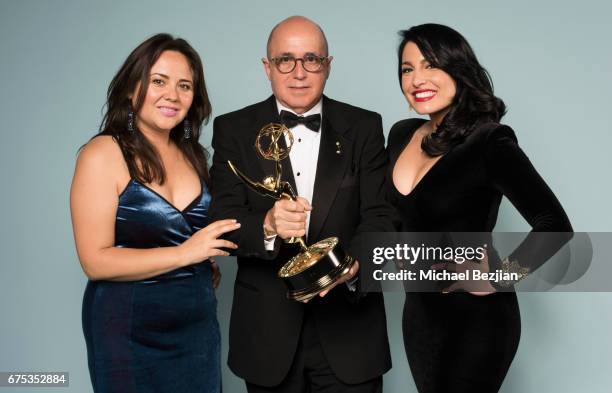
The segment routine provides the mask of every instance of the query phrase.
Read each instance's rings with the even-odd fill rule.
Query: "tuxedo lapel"
[[[323,99],[321,139],[312,200],[313,209],[310,218],[308,239],[316,239],[323,226],[342,180],[348,163],[350,159],[351,140],[347,138],[346,132],[349,126],[341,113],[334,112],[328,99],[324,95]]]
[[[261,109],[256,112],[256,119],[252,143],[254,151],[256,150],[255,145],[256,138],[261,128],[270,123],[280,123],[280,120],[275,97],[272,96],[262,103]],[[293,188],[297,192],[296,186],[290,159],[289,156],[281,161],[282,169],[281,179],[290,183]],[[258,161],[266,177],[275,175],[275,161],[263,159],[256,151]],[[278,144],[284,149],[286,148],[285,138],[281,137]],[[254,179],[252,180],[260,181],[264,179]]]

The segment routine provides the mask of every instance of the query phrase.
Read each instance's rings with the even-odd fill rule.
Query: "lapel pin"
[[[341,154],[341,145],[339,141],[336,141],[336,154]]]

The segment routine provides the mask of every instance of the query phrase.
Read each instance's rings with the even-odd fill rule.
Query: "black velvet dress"
[[[571,232],[571,225],[559,202],[519,147],[512,128],[491,123],[479,127],[463,142],[444,155],[429,171],[408,195],[401,194],[393,185],[392,174],[396,161],[416,130],[425,122],[421,119],[410,119],[397,122],[390,131],[387,149],[390,161],[388,172],[387,193],[389,199],[399,212],[402,219],[402,232],[490,232],[494,228],[502,196],[506,196],[533,228],[533,232]],[[486,296],[476,296],[465,292],[448,294],[407,292],[404,306],[403,321],[404,344],[413,377],[420,393],[498,392],[518,347],[521,326],[518,303],[515,292],[499,292]],[[521,255],[538,248],[537,239],[528,237],[512,254],[511,258],[521,260]],[[541,254],[536,258],[530,258],[530,267],[535,268],[550,256]]]

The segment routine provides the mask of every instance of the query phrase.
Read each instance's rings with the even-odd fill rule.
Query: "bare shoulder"
[[[82,149],[79,154],[76,166],[76,171],[87,176],[93,176],[98,179],[106,178],[113,181],[118,184],[125,182],[125,178],[129,179],[129,172],[126,165],[120,148],[117,142],[111,136],[105,135],[94,137]]]
[[[107,158],[112,155],[117,155],[121,156],[121,151],[118,143],[114,140],[112,136],[108,135],[100,135],[92,139],[84,146],[79,155],[81,158],[82,156],[95,158],[101,155],[107,157]]]
[[[121,164],[123,160],[123,156],[120,148],[117,142],[109,135],[102,135],[94,138],[87,143],[80,151],[78,161],[80,162],[95,163],[99,162],[111,166],[115,163]]]

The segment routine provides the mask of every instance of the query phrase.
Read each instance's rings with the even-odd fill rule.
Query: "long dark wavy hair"
[[[404,48],[409,41],[415,43],[426,60],[433,66],[449,74],[456,84],[456,93],[448,112],[437,126],[436,132],[430,134],[423,139],[421,147],[429,156],[438,156],[444,154],[461,142],[476,128],[481,124],[488,122],[499,122],[507,110],[502,100],[494,95],[492,81],[487,71],[479,63],[470,45],[462,35],[450,27],[437,24],[422,24],[399,32],[402,40],[398,48],[398,74],[401,88],[402,80],[402,55]]]
[[[193,76],[193,101],[184,120],[190,120],[192,130],[190,138],[185,138],[183,121],[170,131],[170,138],[178,147],[186,158],[205,182],[209,183],[207,164],[208,154],[198,141],[202,124],[208,121],[212,110],[206,88],[201,60],[198,54],[186,40],[163,33],[152,36],[132,51],[110,83],[107,94],[106,109],[98,135],[111,135],[121,148],[129,170],[130,176],[143,183],[165,183],[166,173],[160,157],[156,149],[137,128],[134,121],[134,131],[128,131],[128,114],[131,109],[136,116],[142,106],[148,90],[151,68],[164,51],[175,51],[184,55],[188,60]],[[133,109],[130,97],[139,83],[140,87]]]

